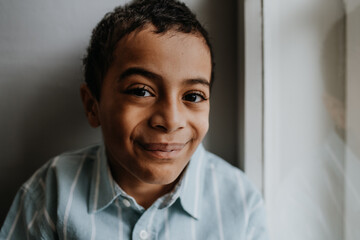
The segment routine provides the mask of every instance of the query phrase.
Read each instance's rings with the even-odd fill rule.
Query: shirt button
[[[122,199],[124,200],[122,201],[125,207],[130,207],[131,205],[130,201],[126,199]]]
[[[149,235],[147,231],[143,230],[141,230],[139,235],[142,240],[144,240],[148,239]]]

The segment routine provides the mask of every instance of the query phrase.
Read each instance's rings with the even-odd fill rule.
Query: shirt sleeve
[[[49,215],[45,206],[42,206],[44,201],[34,201],[32,195],[28,191],[28,190],[22,187],[17,194],[13,202],[9,212],[2,227],[0,234],[0,239],[4,239],[8,240],[13,239],[54,239],[55,233],[55,226]]]
[[[251,205],[249,216],[248,225],[246,233],[246,240],[269,240],[268,236],[266,218],[266,213],[264,203],[260,194],[258,194],[255,198]]]
[[[50,198],[46,199],[45,190],[44,192],[45,185],[43,180],[35,175],[32,179],[31,184],[25,183],[20,189],[16,195],[8,214],[1,229],[0,235],[0,239],[4,239],[8,240],[15,239],[56,239],[56,225],[50,216],[54,216],[53,214],[49,214],[49,204],[45,204],[53,201]]]

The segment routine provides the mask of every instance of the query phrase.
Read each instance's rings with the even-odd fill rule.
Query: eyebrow
[[[189,79],[185,80],[185,84],[188,85],[199,84],[204,85],[210,88],[210,83],[206,80],[202,78],[196,78],[194,79]]]
[[[120,75],[119,81],[120,80],[122,80],[130,76],[134,75],[138,75],[143,76],[150,79],[160,81],[158,80],[162,80],[162,77],[159,75],[155,73],[149,71],[145,69],[137,67],[132,67],[127,69]]]
[[[149,71],[143,68],[137,67],[132,67],[127,69],[120,75],[119,79],[120,81],[128,77],[133,75],[137,75],[144,76],[144,77],[155,81],[159,81],[163,80],[163,77],[155,73]],[[207,80],[203,78],[199,77],[200,78],[193,78],[187,79],[184,81],[184,85],[190,85],[199,84],[204,85],[210,88],[210,82]]]

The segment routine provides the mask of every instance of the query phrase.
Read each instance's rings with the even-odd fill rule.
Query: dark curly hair
[[[83,60],[84,75],[85,81],[94,97],[99,101],[100,97],[101,87],[103,79],[113,61],[113,55],[118,41],[135,30],[140,30],[149,24],[153,25],[156,29],[155,33],[159,34],[164,33],[170,30],[174,30],[179,32],[193,34],[200,34],[204,39],[210,51],[212,67],[211,74],[211,84],[213,83],[214,73],[214,64],[212,47],[209,38],[208,34],[204,27],[200,24],[196,17],[185,4],[175,0],[134,0],[133,2],[122,7],[117,7],[111,12],[107,13],[94,29],[92,35],[86,54]]]

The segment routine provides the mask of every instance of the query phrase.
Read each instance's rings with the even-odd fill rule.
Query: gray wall
[[[106,12],[125,1],[106,0],[102,1],[60,1],[38,0],[29,1],[14,0],[10,1],[0,0],[0,148],[1,152],[0,169],[0,221],[1,225],[17,190],[24,181],[30,177],[32,173],[54,155],[99,141],[100,133],[98,129],[91,129],[88,125],[83,113],[78,90],[82,80],[81,71],[81,60],[88,42],[91,30]],[[213,89],[211,102],[212,106],[210,121],[211,127],[206,140],[206,147],[225,158],[234,165],[237,161],[237,98],[236,94],[237,72],[236,1],[187,0],[188,5],[195,11],[208,28],[212,37],[217,65],[216,70],[216,82]]]

